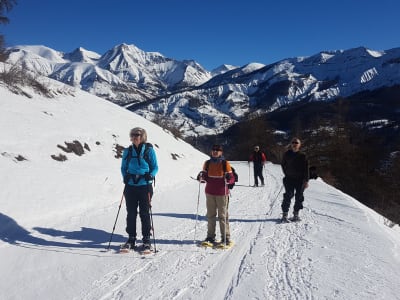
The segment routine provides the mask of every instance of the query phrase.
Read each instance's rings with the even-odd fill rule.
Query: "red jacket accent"
[[[249,162],[252,161],[258,163],[256,162],[264,164],[266,160],[266,156],[265,156],[264,152],[259,151],[261,152],[258,154],[255,152],[252,153],[249,158]]]

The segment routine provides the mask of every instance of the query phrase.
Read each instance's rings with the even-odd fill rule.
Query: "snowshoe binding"
[[[285,211],[282,215],[282,217],[280,221],[280,223],[290,223],[289,219],[288,218],[288,213],[286,212]]]
[[[207,249],[207,247],[211,248],[215,246],[215,239],[213,238],[207,237],[205,240],[200,243],[201,248],[202,247],[206,247]]]
[[[292,218],[291,219],[292,222],[298,222],[302,220],[299,218],[299,213],[298,212],[294,212],[294,214]]]
[[[150,243],[146,243],[148,242],[144,243],[143,244],[139,252],[144,255],[154,253],[154,250]]]
[[[129,238],[127,242],[126,243],[121,245],[120,248],[119,252],[122,253],[128,253],[132,250],[136,250],[135,240],[130,238]]]
[[[217,243],[216,244],[215,248],[220,249],[230,249],[234,244],[234,242],[232,240],[228,239],[225,241],[223,239]]]

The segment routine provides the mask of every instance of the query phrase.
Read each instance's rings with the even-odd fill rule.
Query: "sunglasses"
[[[222,150],[217,148],[213,148],[212,151],[217,151],[215,152],[222,151]]]
[[[294,142],[291,142],[291,144],[298,144],[300,143],[296,141],[292,141]]]
[[[139,137],[142,135],[139,133],[133,133],[129,136],[134,137]]]

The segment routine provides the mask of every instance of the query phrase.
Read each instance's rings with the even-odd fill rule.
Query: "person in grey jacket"
[[[296,138],[292,138],[290,146],[290,149],[285,152],[282,161],[281,166],[284,174],[283,183],[285,190],[281,207],[283,212],[282,221],[287,221],[288,213],[293,196],[295,197],[295,201],[292,221],[300,221],[299,212],[303,207],[304,196],[303,194],[304,190],[308,187],[309,173],[308,161],[306,155],[300,151],[301,143],[300,139]]]

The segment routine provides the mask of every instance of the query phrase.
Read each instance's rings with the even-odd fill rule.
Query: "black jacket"
[[[308,182],[309,176],[309,172],[308,161],[305,154],[299,151],[295,152],[291,150],[287,150],[284,154],[281,165],[284,175],[288,178],[305,182]]]

